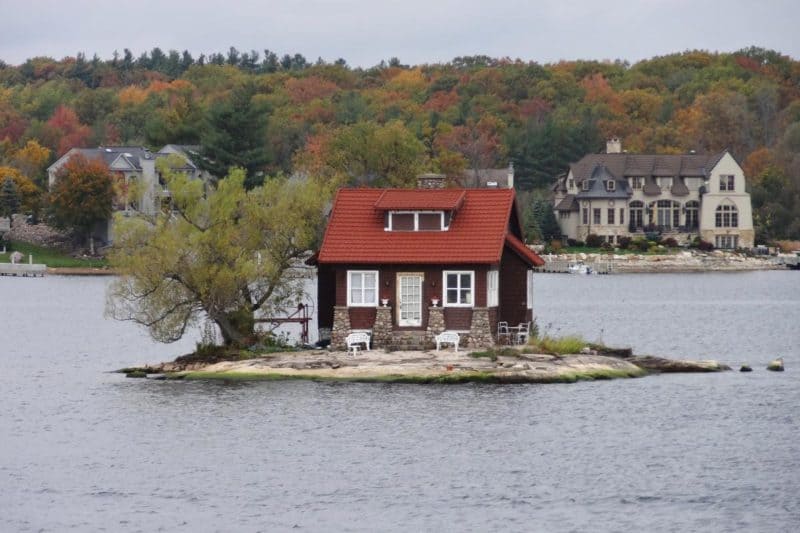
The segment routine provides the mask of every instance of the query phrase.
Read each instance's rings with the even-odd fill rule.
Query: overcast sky
[[[482,54],[548,63],[566,59],[622,59],[633,62],[654,56],[694,49],[729,52],[753,45],[777,50],[796,59],[800,58],[800,0],[422,0],[229,0],[224,2],[196,0],[137,0],[133,2],[77,0],[0,0],[0,59],[14,66],[33,56],[49,56],[57,59],[83,52],[90,57],[96,52],[104,60],[128,47],[136,56],[157,46],[163,49],[189,50],[193,55],[224,52],[232,45],[242,51],[271,49],[279,55],[301,53],[309,60],[345,58],[350,65],[368,67],[394,56],[407,64],[446,62],[457,56]]]

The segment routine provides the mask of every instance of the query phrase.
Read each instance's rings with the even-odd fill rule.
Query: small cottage
[[[400,349],[417,349],[431,346],[433,337],[444,330],[460,332],[463,345],[484,346],[494,344],[498,321],[519,324],[532,320],[532,267],[543,265],[543,260],[523,243],[520,219],[513,189],[381,189],[358,188],[338,190],[321,248],[311,261],[318,266],[318,318],[321,331],[330,330],[332,346],[341,348],[349,332],[366,330],[371,333],[373,346]]]

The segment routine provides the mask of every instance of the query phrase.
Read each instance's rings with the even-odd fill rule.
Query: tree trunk
[[[90,229],[89,238],[89,247],[90,255],[93,256],[95,255],[94,237],[93,236]]]
[[[252,310],[246,309],[242,309],[213,318],[214,322],[219,326],[225,346],[247,346],[251,344],[255,341],[255,323]]]

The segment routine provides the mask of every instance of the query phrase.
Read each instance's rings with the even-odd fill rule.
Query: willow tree
[[[175,342],[194,324],[206,318],[218,325],[225,345],[246,345],[254,340],[255,320],[260,313],[268,315],[298,300],[302,284],[297,271],[305,252],[314,246],[322,220],[323,206],[328,196],[315,182],[273,178],[249,191],[244,188],[245,172],[236,168],[213,187],[162,166],[161,170],[171,192],[173,206],[152,219],[134,218],[117,220],[111,264],[121,275],[110,287],[107,296],[106,313],[116,319],[133,321],[147,327],[152,337],[161,342]]]

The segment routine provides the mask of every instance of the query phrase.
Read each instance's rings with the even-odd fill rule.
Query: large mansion
[[[615,245],[621,237],[634,237],[648,233],[658,233],[663,237],[673,237],[679,242],[686,242],[698,237],[722,249],[753,247],[754,240],[750,196],[746,191],[746,181],[742,168],[727,151],[714,155],[685,154],[681,155],[628,154],[623,152],[618,138],[608,141],[606,154],[589,154],[570,166],[568,173],[559,177],[553,188],[555,195],[554,208],[563,236],[584,242],[589,234],[598,235]]]

